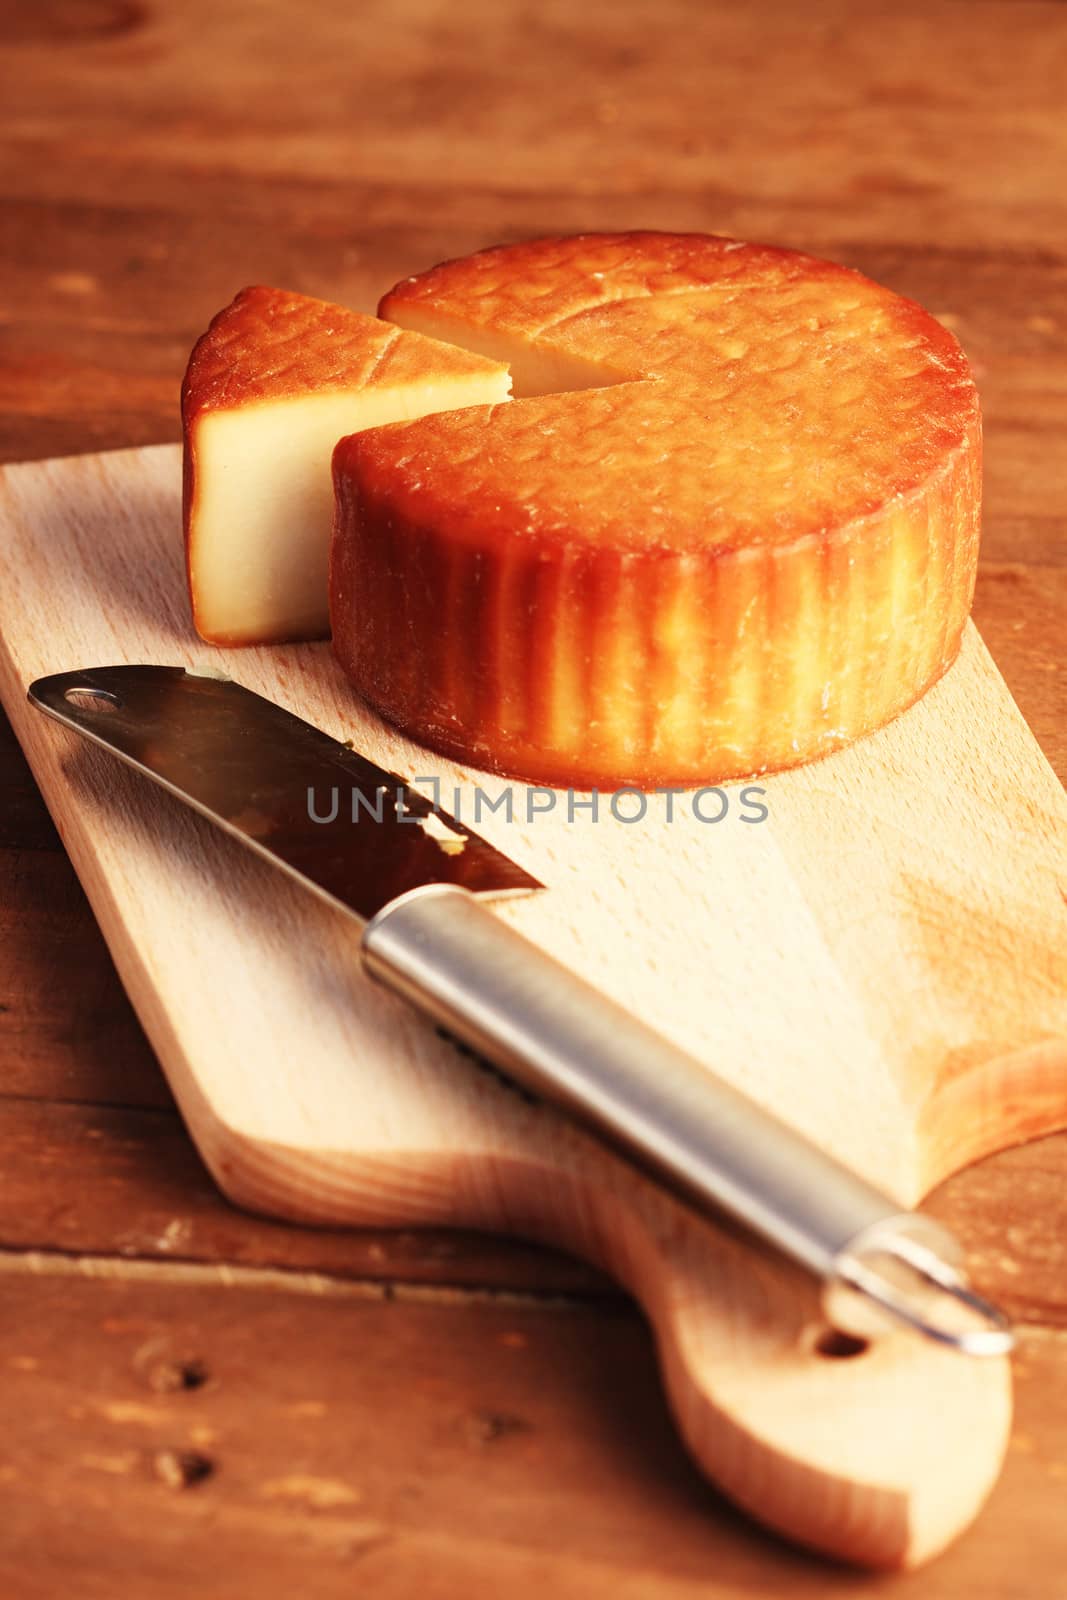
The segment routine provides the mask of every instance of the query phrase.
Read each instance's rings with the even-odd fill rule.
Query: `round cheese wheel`
[[[467,763],[537,782],[575,787],[711,783],[783,767],[828,753],[883,724],[917,699],[953,662],[972,598],[979,532],[981,422],[974,383],[956,338],[920,307],[848,269],[793,252],[712,236],[641,233],[537,240],[446,263],[396,286],[379,308],[384,318],[510,364],[515,399],[376,429],[340,441],[334,455],[336,515],[329,580],[335,655],[363,697],[412,738]]]

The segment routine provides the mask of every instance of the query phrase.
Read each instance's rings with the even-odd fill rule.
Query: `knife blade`
[[[545,889],[536,877],[391,774],[293,714],[227,678],[177,667],[124,665],[78,670],[39,679],[28,688],[31,704],[110,751],[361,923],[361,955],[367,971],[522,1086],[564,1110],[703,1215],[731,1218],[821,1281],[823,1309],[832,1326],[861,1339],[904,1328],[973,1355],[1003,1355],[1014,1343],[1008,1319],[968,1287],[955,1237],[932,1219],[901,1207],[498,919],[484,900]],[[317,811],[314,798],[343,791],[351,803]]]

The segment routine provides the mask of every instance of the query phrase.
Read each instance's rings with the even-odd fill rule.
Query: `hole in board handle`
[[[815,1339],[814,1348],[818,1355],[828,1358],[837,1359],[853,1358],[864,1353],[868,1348],[868,1341],[829,1326]]]
[[[119,697],[110,691],[90,687],[70,686],[64,692],[64,699],[76,709],[91,712],[109,712],[117,708],[121,703]]]

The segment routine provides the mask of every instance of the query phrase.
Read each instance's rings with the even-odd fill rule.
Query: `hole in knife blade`
[[[64,691],[64,699],[77,709],[86,711],[109,712],[117,708],[121,703],[119,697],[113,692],[88,686],[71,686]]]

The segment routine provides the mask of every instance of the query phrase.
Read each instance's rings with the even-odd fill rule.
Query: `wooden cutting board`
[[[224,652],[198,642],[188,619],[182,566],[178,450],[164,447],[7,468],[0,483],[0,692],[136,1006],[208,1167],[238,1205],[307,1223],[452,1224],[524,1233],[585,1254],[631,1288],[654,1324],[670,1405],[692,1453],[714,1483],[766,1524],[816,1548],[871,1565],[917,1564],[969,1523],[997,1475],[1010,1423],[1009,1365],[964,1358],[902,1336],[856,1351],[827,1336],[812,1289],[789,1270],[690,1214],[579,1133],[477,1067],[358,971],[355,927],[152,786],[30,709],[26,684],[46,672],[129,661],[213,666],[285,705],[407,778],[438,773],[449,809],[505,785],[425,753],[388,730],[352,697],[324,644]],[[814,766],[761,781],[768,818],[754,823],[734,784],[721,822],[698,821],[683,795],[669,823],[661,795],[638,823],[556,809],[524,822],[525,789],[515,786],[516,820],[486,814],[479,829],[545,881],[551,891],[500,907],[507,919],[841,1158],[911,1205],[950,1172],[990,1150],[1067,1124],[1067,801],[973,629],[958,663],[924,701],[879,734]]]

